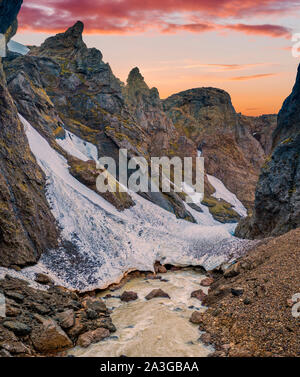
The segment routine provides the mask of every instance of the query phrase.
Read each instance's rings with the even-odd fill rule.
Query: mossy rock
[[[71,175],[86,186],[94,191],[101,196],[110,203],[116,208],[120,211],[127,209],[135,205],[135,203],[131,197],[127,192],[120,192],[120,186],[118,182],[116,182],[116,192],[108,192],[102,193],[97,190],[96,183],[97,178],[101,171],[97,167],[95,161],[82,161],[72,157],[69,157],[68,162],[70,166],[69,169]]]
[[[233,223],[238,222],[241,218],[241,216],[234,210],[232,205],[222,199],[218,199],[211,196],[209,197],[205,196],[202,202],[202,204],[208,207],[210,212],[214,219],[222,223]]]

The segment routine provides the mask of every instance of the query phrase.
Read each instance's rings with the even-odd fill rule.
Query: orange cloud
[[[262,78],[274,76],[278,75],[278,73],[266,73],[264,74],[258,74],[246,76],[242,76],[234,77],[230,78],[231,81],[238,81],[249,80]]]

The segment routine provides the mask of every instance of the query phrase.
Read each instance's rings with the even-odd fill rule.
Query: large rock
[[[104,328],[98,328],[98,329],[91,331],[85,333],[81,335],[80,336],[76,344],[84,348],[88,347],[90,344],[99,342],[109,336],[110,333],[109,330],[108,330]]]
[[[192,155],[196,156],[195,144],[182,135],[178,135],[171,121],[163,111],[161,102],[157,89],[149,89],[137,69],[133,70],[129,76],[128,83],[126,87],[114,76],[109,65],[103,62],[101,51],[94,48],[88,49],[82,39],[83,25],[80,21],[64,32],[49,38],[39,47],[33,47],[27,55],[6,60],[5,67],[9,89],[15,99],[19,112],[47,139],[51,146],[68,159],[71,166],[70,172],[83,183],[94,189],[97,175],[93,174],[94,168],[92,164],[71,159],[55,142],[55,138],[65,138],[65,128],[83,139],[97,146],[99,155],[112,157],[118,164],[119,148],[127,149],[129,156],[141,156],[149,159],[151,155],[174,155],[175,151],[173,147],[176,143],[176,154],[188,156]],[[194,222],[192,215],[187,211],[181,198],[175,193],[168,195],[148,192],[143,196],[179,217]],[[109,193],[101,195],[119,210],[131,207],[135,203],[127,193]]]
[[[300,112],[299,108],[300,102],[300,69],[299,67],[296,83],[291,94],[285,101],[278,117],[278,124],[273,136],[273,143],[274,149],[271,157],[266,160],[261,172],[258,184],[256,188],[255,209],[253,216],[242,220],[236,230],[236,235],[245,238],[262,238],[282,234],[300,226]]]
[[[136,292],[128,291],[124,291],[120,297],[121,301],[127,302],[137,300],[138,298],[138,296]]]
[[[36,350],[42,353],[47,353],[58,352],[72,347],[73,344],[67,335],[58,325],[53,319],[40,317],[41,326],[34,328],[34,329],[31,335],[31,339]]]
[[[170,299],[170,298],[169,294],[165,292],[161,289],[156,289],[152,290],[146,297],[145,296],[146,300],[150,300],[154,298],[166,298]]]

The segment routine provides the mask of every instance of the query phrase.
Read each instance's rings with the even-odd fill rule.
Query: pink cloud
[[[139,33],[151,29],[156,29],[162,32],[177,32],[182,31],[198,33],[225,28],[221,24],[224,23],[224,19],[229,17],[233,19],[271,14],[282,14],[288,12],[295,11],[295,7],[299,6],[299,0],[209,0],[116,0],[24,0],[23,6],[19,16],[20,30],[30,30],[50,32],[63,31],[78,20],[84,21],[87,33]],[[235,25],[224,25],[226,29],[231,29],[252,34],[262,34],[277,37],[285,34],[284,27],[273,25],[260,25],[255,28],[242,24]],[[176,22],[171,21],[176,18]],[[178,17],[181,21],[177,22]]]
[[[246,34],[259,35],[264,35],[272,37],[282,37],[289,38],[291,35],[291,30],[288,28],[282,26],[276,25],[265,24],[263,25],[255,25],[239,24],[235,24],[233,25],[227,25],[223,28],[229,29],[235,31],[242,32]]]

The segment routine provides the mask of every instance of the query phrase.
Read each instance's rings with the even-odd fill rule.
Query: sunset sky
[[[285,1],[279,0],[107,0],[24,0],[19,17],[19,29],[15,40],[22,43],[39,45],[46,38],[54,33],[63,31],[78,20],[84,21],[85,27],[84,39],[89,47],[96,47],[102,51],[105,62],[109,62],[116,76],[125,82],[130,70],[135,66],[139,67],[149,86],[156,86],[162,98],[183,90],[196,87],[208,86],[221,88],[229,92],[236,110],[248,115],[256,115],[278,112],[284,99],[290,93],[294,83],[299,59],[292,56],[292,33],[300,33],[300,0]]]

